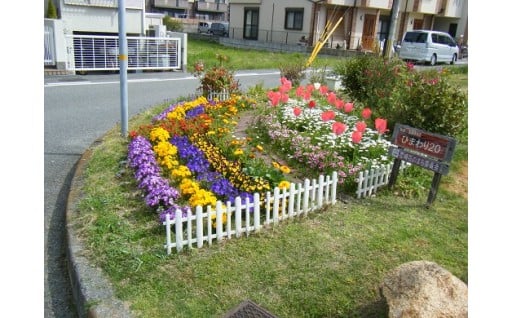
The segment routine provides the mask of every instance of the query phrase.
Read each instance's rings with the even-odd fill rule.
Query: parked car
[[[214,35],[223,36],[228,36],[229,34],[229,23],[225,22],[213,22],[210,28],[210,33]]]
[[[198,33],[209,33],[212,22],[199,22],[198,25]]]
[[[399,58],[409,61],[423,62],[431,65],[435,65],[439,62],[448,62],[452,65],[458,59],[459,49],[455,41],[448,33],[430,30],[414,30],[412,31],[407,31],[404,35],[398,53]]]

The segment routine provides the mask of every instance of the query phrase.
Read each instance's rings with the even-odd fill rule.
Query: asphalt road
[[[44,81],[44,265],[44,317],[51,318],[78,317],[68,275],[66,256],[65,210],[68,195],[77,162],[86,149],[105,133],[121,121],[119,74],[86,75],[45,76]],[[180,97],[193,95],[200,82],[190,74],[181,72],[128,73],[128,116],[130,117],[148,108],[166,101],[170,102]],[[279,70],[260,70],[236,72],[235,77],[240,80],[242,91],[259,83],[266,88],[279,86]]]

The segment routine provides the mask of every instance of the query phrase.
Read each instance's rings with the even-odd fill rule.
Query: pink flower
[[[375,127],[379,134],[383,134],[388,130],[387,127],[387,121],[386,119],[378,118],[376,119],[375,120]]]
[[[357,121],[355,128],[356,126],[356,130],[362,132],[363,134],[367,126],[365,122],[361,121],[359,121],[358,123]]]
[[[335,105],[335,103],[337,99],[336,94],[334,92],[330,92],[327,96],[327,100],[330,105]]]
[[[295,116],[299,116],[300,115],[302,110],[301,109],[301,108],[296,106],[295,108],[294,106],[293,112]]]
[[[362,138],[362,132],[356,130],[356,131],[353,132],[351,138],[352,136],[352,142],[356,144],[360,143],[360,142]]]
[[[322,95],[326,95],[328,93],[329,87],[325,85],[321,86],[319,90],[320,90],[320,92]]]
[[[332,126],[332,131],[337,135],[339,135],[345,132],[346,128],[346,125],[344,123],[338,122],[334,122]]]
[[[311,96],[312,92],[307,90],[306,90],[303,95],[303,99],[306,100],[310,100],[311,98]]]
[[[299,88],[298,86],[295,93],[296,95],[296,97],[300,98],[304,96],[304,88],[303,86],[299,86]]]
[[[292,88],[292,82],[288,80],[284,77],[282,77],[281,80],[281,86],[279,87],[279,91],[282,93],[286,93],[290,91]]]
[[[272,91],[270,91],[267,93],[267,97],[270,99],[272,107],[273,106],[277,106],[281,98],[281,93]]]
[[[310,108],[314,108],[316,106],[316,102],[314,100],[310,100],[308,104],[309,109]]]
[[[310,93],[314,91],[314,89],[315,89],[313,84],[308,84],[306,87],[306,91],[308,91]]]
[[[349,102],[347,103],[345,103],[344,106],[344,111],[347,113],[353,112],[351,111],[355,108],[354,107],[353,103]]]
[[[335,118],[335,114],[334,111],[330,110],[328,111],[326,111],[321,114],[321,118],[323,121],[327,121],[332,120]]]
[[[362,110],[362,116],[364,119],[368,119],[370,118],[372,113],[371,109],[367,107]]]
[[[281,102],[286,103],[288,102],[289,96],[287,93],[281,93],[280,100]]]
[[[336,108],[342,110],[345,104],[345,102],[341,99],[337,99],[335,102],[335,106]]]

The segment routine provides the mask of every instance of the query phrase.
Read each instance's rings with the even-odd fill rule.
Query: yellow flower
[[[285,180],[284,180],[280,182],[278,186],[278,188],[283,189],[289,189],[290,187],[290,182],[289,182]]]
[[[244,152],[243,150],[239,148],[240,149],[237,149],[233,152],[235,153],[233,154],[238,156],[243,154]]]
[[[274,161],[275,162],[272,162],[273,167],[277,169],[279,169],[280,165],[279,163]]]
[[[291,172],[291,170],[288,166],[284,165],[279,168],[280,169],[282,173],[287,174]]]
[[[151,141],[156,142],[160,142],[167,141],[170,137],[169,132],[166,130],[160,127],[155,127],[157,128],[153,128],[150,132],[150,136],[149,137]]]
[[[261,145],[257,145],[256,148],[258,151],[262,152],[264,149]]]

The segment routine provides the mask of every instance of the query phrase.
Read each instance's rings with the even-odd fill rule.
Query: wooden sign
[[[392,136],[392,145],[388,151],[389,155],[395,158],[388,185],[391,188],[396,182],[401,162],[403,160],[435,172],[432,182],[427,201],[427,206],[431,205],[436,196],[440,181],[442,175],[448,174],[449,169],[449,165],[454,153],[456,142],[454,138],[437,134],[400,124],[396,124]]]

